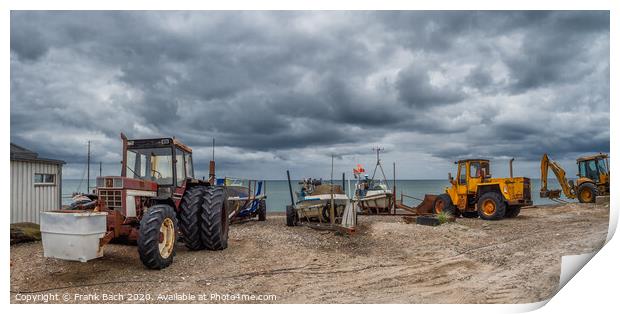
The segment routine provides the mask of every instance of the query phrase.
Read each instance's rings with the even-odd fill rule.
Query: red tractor
[[[122,133],[123,153],[121,176],[98,177],[96,186],[97,206],[94,210],[107,213],[107,232],[100,242],[100,247],[115,239],[123,239],[137,242],[140,259],[146,267],[153,269],[162,269],[172,264],[178,235],[180,235],[186,247],[191,250],[224,250],[227,246],[229,225],[227,199],[225,187],[215,185],[214,161],[210,161],[209,180],[205,181],[195,178],[191,148],[174,138],[138,139],[129,139]]]

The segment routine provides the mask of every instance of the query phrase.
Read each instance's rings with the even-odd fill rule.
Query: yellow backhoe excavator
[[[576,183],[571,180],[567,180],[565,171],[558,163],[550,159],[547,154],[543,155],[541,161],[541,185],[540,196],[544,198],[559,199],[562,191],[568,199],[572,199],[576,198],[582,203],[591,203],[595,201],[596,196],[603,195],[609,195],[610,180],[609,161],[609,155],[600,153],[595,155],[581,157],[577,159],[578,170]],[[554,172],[562,190],[547,190],[547,180],[549,167]]]

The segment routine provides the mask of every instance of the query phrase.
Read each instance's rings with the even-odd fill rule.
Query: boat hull
[[[380,192],[378,193],[369,193],[364,197],[357,199],[358,203],[358,207],[361,212],[366,214],[387,213],[392,209],[393,205],[393,198],[391,192]]]

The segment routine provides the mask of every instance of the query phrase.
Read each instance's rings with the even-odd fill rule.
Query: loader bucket
[[[415,207],[416,211],[416,214],[420,215],[425,214],[433,213],[433,207],[435,200],[437,197],[437,195],[427,194],[425,194],[423,201]]]

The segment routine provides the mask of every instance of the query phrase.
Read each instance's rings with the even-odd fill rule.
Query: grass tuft
[[[443,223],[449,222],[452,217],[450,214],[444,212],[440,212],[442,213],[437,214],[437,217],[440,223],[441,224],[445,224]]]

